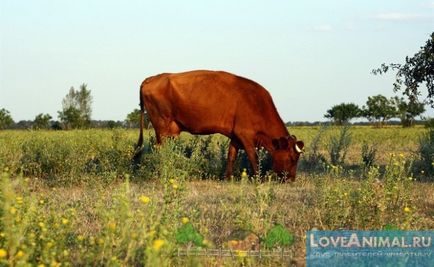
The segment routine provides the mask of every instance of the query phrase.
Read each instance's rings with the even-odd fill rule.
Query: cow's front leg
[[[232,139],[229,145],[228,158],[227,162],[225,178],[228,180],[231,178],[233,170],[233,166],[236,159],[239,147],[237,143],[233,140]]]
[[[253,176],[254,175],[258,174],[259,169],[258,168],[258,156],[256,152],[256,150],[254,146],[245,146],[245,150],[248,157],[250,163],[252,167],[253,172]]]

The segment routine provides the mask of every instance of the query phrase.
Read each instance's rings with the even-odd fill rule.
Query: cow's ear
[[[274,149],[278,150],[280,148],[279,144],[279,140],[277,139],[272,139],[272,144],[274,148]]]
[[[284,150],[288,149],[288,144],[289,142],[287,138],[283,137],[282,136],[279,140],[279,147]]]

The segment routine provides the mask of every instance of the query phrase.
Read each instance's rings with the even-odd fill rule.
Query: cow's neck
[[[278,139],[282,137],[288,137],[289,133],[287,129],[283,124],[282,127],[272,127],[263,132],[258,133],[257,138],[257,147],[263,147],[270,153],[275,150],[273,146],[272,141],[274,139]]]

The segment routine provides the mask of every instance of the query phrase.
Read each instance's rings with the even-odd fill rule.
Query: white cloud
[[[423,6],[424,7],[430,8],[434,8],[434,2],[426,2],[428,3],[424,3]]]
[[[409,20],[418,19],[422,17],[422,16],[417,14],[403,13],[395,12],[391,12],[389,13],[381,13],[376,15],[375,18],[380,20],[397,21]]]
[[[322,25],[317,25],[313,27],[313,30],[319,32],[329,32],[333,31],[333,27],[331,25],[327,24],[320,24]]]

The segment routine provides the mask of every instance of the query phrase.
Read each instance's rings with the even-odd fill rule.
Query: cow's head
[[[274,173],[275,172],[280,175],[286,175],[285,180],[294,180],[296,175],[297,165],[300,155],[303,152],[304,144],[302,141],[297,141],[295,136],[289,136],[287,137],[282,137],[278,139],[273,139],[272,144],[274,149],[271,153]]]

